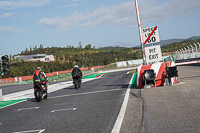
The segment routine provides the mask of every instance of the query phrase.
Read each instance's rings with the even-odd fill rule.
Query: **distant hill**
[[[110,51],[114,48],[116,50],[120,49],[119,50],[127,49],[127,47],[123,47],[115,46],[106,46],[108,47],[103,47],[103,50],[107,50]]]
[[[189,39],[195,40],[200,38],[200,36],[195,36],[185,39],[179,39],[175,38],[173,39],[161,40],[161,41],[157,43],[153,43],[153,45],[159,45],[163,46],[165,43],[165,45],[176,42],[180,42],[186,40],[191,40]],[[151,44],[147,44],[144,46],[151,46]],[[142,47],[140,45],[136,45],[138,46],[134,46],[137,47]]]
[[[195,40],[200,38],[200,36],[195,36],[188,38],[189,39]]]

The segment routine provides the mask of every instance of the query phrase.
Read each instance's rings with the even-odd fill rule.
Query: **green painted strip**
[[[94,78],[104,73],[97,73],[99,74],[95,74],[89,75],[85,77],[83,77],[83,79]]]
[[[13,104],[26,100],[28,99],[17,99],[19,100],[14,100],[4,101],[0,101],[0,108]]]
[[[137,73],[134,73],[134,76],[132,82],[132,86],[130,87],[134,88],[137,88],[138,87],[137,84]]]

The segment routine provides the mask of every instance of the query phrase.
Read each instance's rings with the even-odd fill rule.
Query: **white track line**
[[[26,131],[14,132],[12,133],[29,133],[34,132],[41,133],[45,131],[47,129],[41,129],[37,130],[32,130]]]
[[[38,109],[40,107],[32,107],[28,108],[22,108],[17,110],[17,111],[28,110],[34,109]]]
[[[67,108],[69,109],[64,109],[54,110],[50,112],[53,113],[57,111],[66,111],[73,110],[73,111],[77,109],[78,108]]]
[[[120,131],[123,120],[125,113],[129,97],[130,90],[132,83],[132,79],[133,81],[134,74],[133,74],[131,79],[129,83],[129,85],[127,89],[123,103],[119,114],[114,126],[111,132],[112,133],[119,133]]]

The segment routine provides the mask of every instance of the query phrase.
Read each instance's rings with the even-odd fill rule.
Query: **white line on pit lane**
[[[71,96],[75,96],[82,95],[91,94],[98,93],[109,92],[114,91],[123,90],[125,89],[111,89],[113,90],[109,90],[97,91],[92,92],[80,93],[75,94],[63,95],[59,96],[49,97],[49,99],[52,98],[58,98]]]
[[[34,109],[38,109],[40,107],[32,107],[28,108],[23,108],[16,110],[18,111],[27,110]]]
[[[32,130],[26,131],[14,132],[12,133],[27,133],[36,132],[41,133],[45,131],[47,129],[41,129],[37,130]]]
[[[66,111],[73,110],[74,111],[78,108],[67,108],[69,109],[64,109],[54,110],[50,112],[53,113],[57,111]]]
[[[132,79],[133,81],[134,74],[133,74],[131,79],[129,83],[129,85],[127,89],[123,103],[118,116],[114,126],[111,132],[112,133],[120,133],[121,126],[124,118],[125,112],[126,110],[129,97],[130,90],[132,83]]]

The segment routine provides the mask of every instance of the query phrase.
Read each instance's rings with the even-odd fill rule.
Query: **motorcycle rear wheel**
[[[76,80],[74,80],[74,85],[77,90],[79,88],[78,81]]]

